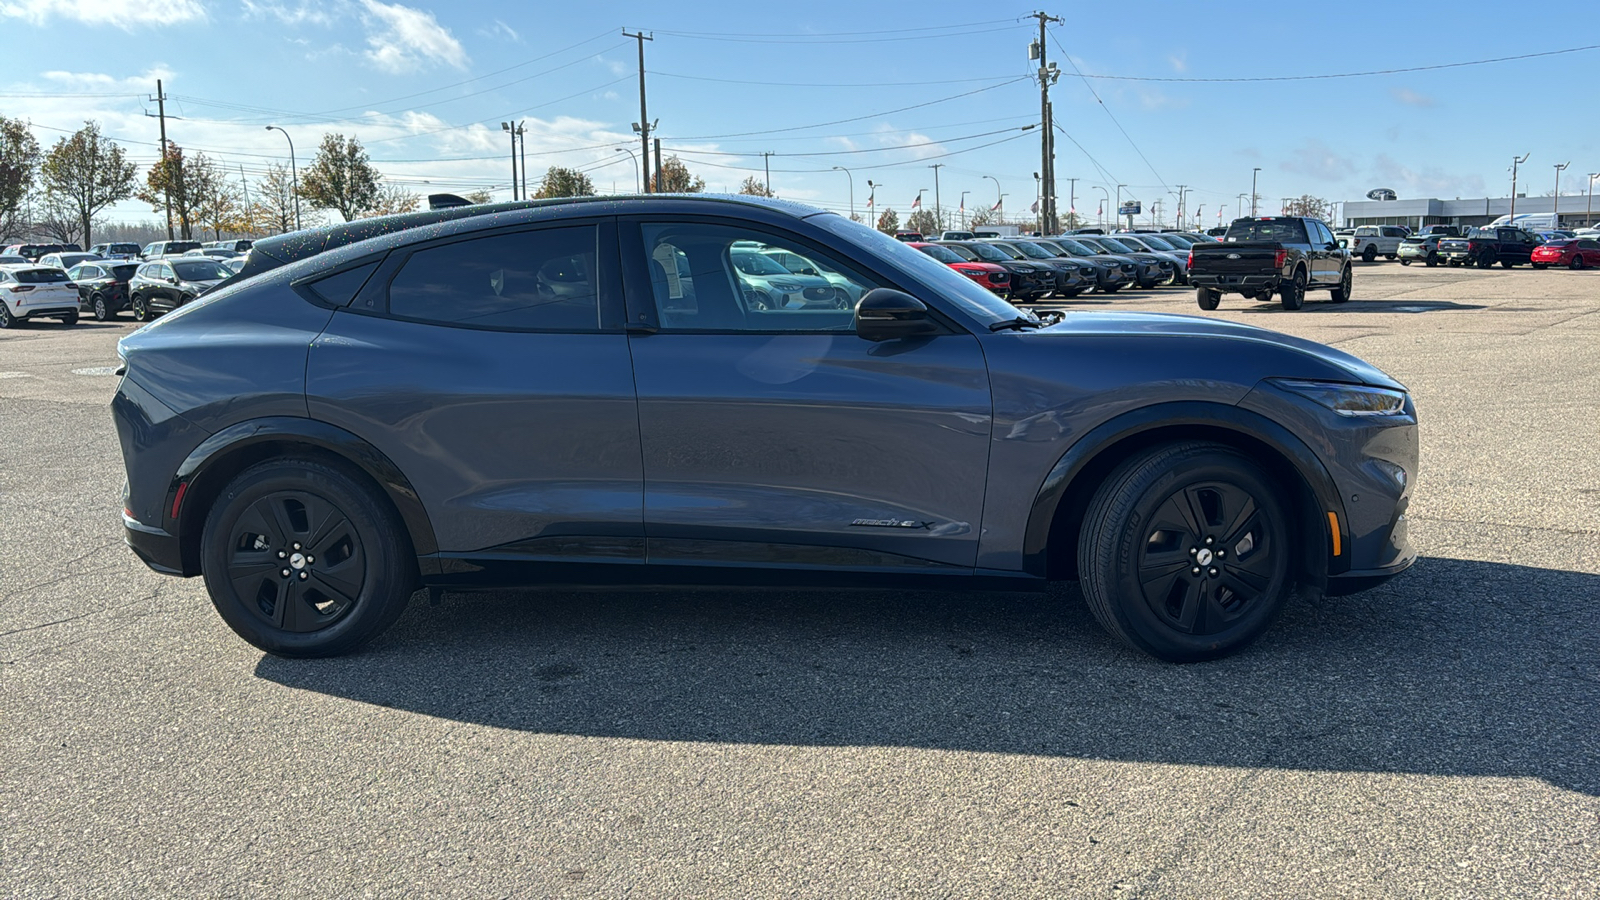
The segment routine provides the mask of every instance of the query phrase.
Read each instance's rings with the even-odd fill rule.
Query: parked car
[[[137,321],[147,321],[163,312],[173,310],[193,300],[204,292],[232,275],[214,260],[198,258],[167,258],[145,263],[139,266],[129,281],[130,306]]]
[[[971,231],[946,231],[941,233],[938,239],[946,241],[965,240],[971,240],[976,239],[977,235]]]
[[[242,254],[248,251],[253,245],[253,239],[229,239],[204,242],[203,249],[221,249],[230,250]]]
[[[84,252],[60,251],[42,255],[36,262],[40,265],[48,265],[65,270],[70,269],[85,261],[93,261],[101,259],[98,255]]]
[[[133,243],[119,242],[115,243],[100,243],[94,245],[87,251],[104,259],[131,259],[139,256],[141,247]]]
[[[1351,261],[1348,251],[1340,247],[1324,223],[1318,219],[1301,217],[1259,217],[1234,220],[1221,243],[1195,246],[1190,252],[1189,273],[1201,309],[1216,310],[1223,295],[1236,292],[1265,303],[1277,292],[1285,310],[1300,310],[1308,290],[1328,290],[1334,303],[1349,301],[1353,285]]]
[[[0,254],[0,265],[27,265],[30,261],[24,257],[13,255]]]
[[[1043,589],[1053,580],[1077,580],[1094,616],[1126,644],[1167,660],[1223,657],[1257,639],[1299,584],[1332,595],[1371,587],[1413,564],[1405,516],[1417,470],[1416,409],[1404,386],[1347,352],[1249,326],[1172,315],[1079,312],[1048,326],[916,249],[835,214],[787,201],[666,196],[459,207],[344,224],[259,241],[240,279],[118,344],[125,371],[111,404],[128,481],[121,501],[126,543],[157,572],[201,577],[221,618],[244,639],[276,656],[348,653],[390,627],[419,585],[435,591],[554,585],[816,585]],[[743,304],[730,250],[735,240],[798,250],[855,279],[863,297],[855,309],[755,309]]]
[[[222,248],[202,247],[185,251],[181,256],[202,256],[217,259],[222,259],[231,258],[242,254],[238,252],[230,249]]]
[[[4,251],[5,255],[22,257],[30,262],[37,261],[41,256],[51,253],[60,252],[66,249],[61,243],[19,243],[7,246]]]
[[[1485,227],[1472,229],[1466,236],[1440,239],[1439,254],[1450,265],[1475,265],[1481,268],[1490,268],[1497,262],[1507,269],[1522,263],[1530,263],[1532,251],[1542,243],[1537,237],[1522,229],[1513,227]]]
[[[842,298],[852,305],[860,299],[853,282],[846,275],[829,269],[825,264],[787,248],[771,248],[758,251],[774,260],[791,274],[806,276],[820,276],[831,284]]]
[[[1022,303],[1043,298],[1054,288],[1054,274],[1046,267],[1018,260],[988,243],[987,238],[973,241],[936,242],[970,261],[980,261],[1002,266],[1010,276],[1009,298]]]
[[[1362,226],[1355,229],[1353,234],[1344,239],[1345,246],[1353,257],[1358,257],[1368,263],[1374,262],[1380,254],[1390,260],[1397,259],[1401,242],[1408,236],[1407,230],[1399,226]]]
[[[190,240],[173,240],[171,241],[157,241],[146,245],[140,253],[140,258],[147,261],[169,256],[180,255],[190,250],[201,248],[201,243]]]
[[[1175,267],[1172,261],[1148,252],[1140,251],[1118,241],[1116,236],[1083,234],[1074,237],[1077,242],[1102,251],[1107,254],[1131,259],[1136,264],[1135,281],[1140,288],[1147,290],[1171,281],[1174,276]]]
[[[1130,257],[1110,254],[1069,237],[1034,239],[1035,243],[1048,249],[1053,248],[1060,252],[1062,256],[1071,258],[1075,261],[1094,267],[1095,288],[1102,293],[1113,293],[1136,282],[1139,269],[1138,264]]]
[[[914,231],[896,231],[895,238],[903,242],[923,242],[925,239],[921,232]]]
[[[68,271],[69,278],[77,286],[80,310],[92,313],[98,321],[109,321],[117,312],[130,308],[130,297],[128,283],[139,268],[138,262],[121,260],[101,260],[82,263]]]
[[[240,255],[219,261],[223,267],[225,269],[232,274],[238,274],[243,268],[247,260],[246,255]]]
[[[1544,243],[1549,243],[1553,241],[1569,240],[1577,236],[1575,232],[1560,230],[1541,230],[1533,233]]]
[[[1166,260],[1172,264],[1172,283],[1179,285],[1188,285],[1187,260],[1188,246],[1184,247],[1180,250],[1175,244],[1167,242],[1161,235],[1153,232],[1121,234],[1115,236],[1119,243],[1129,246],[1133,249],[1146,251]]]
[[[1228,227],[1226,226],[1219,226],[1207,229],[1206,228],[1205,235],[1216,238],[1220,238],[1226,234]]]
[[[0,266],[0,328],[10,328],[34,319],[53,318],[65,325],[74,325],[78,321],[79,313],[77,292],[65,271],[57,267],[29,264]]]
[[[1011,278],[1009,273],[1002,265],[966,259],[948,247],[930,242],[908,242],[913,247],[1000,296],[1009,296]]]
[[[1400,263],[1405,267],[1420,259],[1428,267],[1438,266],[1443,260],[1439,253],[1439,242],[1450,236],[1436,233],[1419,233],[1407,237],[1401,242],[1398,253]]]
[[[1030,243],[1028,239],[1009,238],[1005,239],[986,239],[986,242],[1014,260],[1049,270],[1054,274],[1050,295],[1068,298],[1075,297],[1094,287],[1095,281],[1087,266],[1081,266],[1075,261]]]
[[[1574,269],[1582,269],[1592,267],[1600,267],[1600,238],[1586,237],[1546,243],[1534,249],[1529,256],[1534,269],[1543,269],[1553,265],[1564,266]]]
[[[1461,227],[1454,225],[1435,224],[1423,226],[1409,236],[1413,238],[1425,236],[1446,237],[1456,237],[1462,234]]]
[[[787,269],[771,256],[754,248],[740,248],[736,242],[731,251],[731,259],[736,276],[742,285],[749,308],[761,310],[813,308],[844,309],[853,305],[849,288],[842,290],[813,270],[811,274],[796,274]]]

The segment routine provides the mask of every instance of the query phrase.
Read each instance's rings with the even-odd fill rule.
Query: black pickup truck
[[[1195,244],[1189,252],[1189,280],[1195,286],[1198,305],[1207,311],[1216,309],[1224,293],[1237,293],[1265,302],[1277,293],[1285,310],[1300,310],[1308,290],[1329,290],[1334,303],[1347,302],[1351,296],[1352,278],[1349,252],[1341,248],[1325,224],[1316,218],[1288,217],[1237,218],[1218,243]]]
[[[1466,236],[1441,239],[1439,243],[1439,255],[1450,265],[1476,265],[1481,268],[1488,268],[1498,262],[1507,269],[1519,263],[1531,263],[1531,252],[1542,243],[1538,238],[1522,229],[1513,227],[1482,227],[1472,229]]]

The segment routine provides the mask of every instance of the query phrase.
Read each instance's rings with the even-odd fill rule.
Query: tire
[[[1399,260],[1402,266],[1407,266],[1411,265],[1411,260],[1408,258]]]
[[[1215,290],[1204,287],[1200,287],[1196,289],[1196,299],[1200,308],[1208,311],[1217,309],[1220,303],[1221,293]]]
[[[1093,614],[1106,630],[1131,647],[1171,662],[1193,662],[1223,657],[1246,647],[1263,633],[1281,609],[1290,590],[1289,563],[1291,552],[1287,512],[1278,499],[1281,491],[1252,459],[1229,447],[1204,442],[1186,442],[1153,448],[1123,463],[1104,482],[1085,512],[1078,549],[1081,590]]]
[[[1362,258],[1364,262],[1371,263],[1375,262],[1378,254],[1374,245],[1369,245],[1362,251]]]
[[[1395,260],[1399,257],[1395,254],[1386,254],[1386,258],[1391,261]]]
[[[1586,262],[1580,253],[1575,253],[1573,258],[1568,267],[1573,270],[1581,270],[1586,268]]]
[[[1436,267],[1439,263],[1439,259],[1436,253],[1429,253],[1425,260],[1425,265],[1428,267]]]
[[[75,326],[79,320],[79,314],[76,310],[59,319],[64,326]]]
[[[12,315],[2,301],[0,304],[0,329],[6,329],[18,327],[22,320]]]
[[[142,295],[137,294],[133,294],[131,300],[131,308],[135,321],[144,322],[150,321],[151,317],[150,311],[146,301]]]
[[[1477,260],[1477,266],[1481,269],[1487,269],[1493,267],[1495,260],[1495,255],[1491,252],[1487,252],[1480,255]]]
[[[1343,271],[1340,284],[1331,290],[1330,299],[1335,303],[1344,303],[1350,301],[1353,290],[1353,274],[1350,268],[1346,267]]]
[[[111,319],[112,313],[103,296],[97,293],[91,299],[92,310],[97,321],[105,322]]]
[[[1307,281],[1304,269],[1297,269],[1290,281],[1280,287],[1280,301],[1284,310],[1293,311],[1300,309],[1304,306]]]
[[[1536,270],[1543,270],[1549,267],[1545,264],[1532,263],[1532,268]]]
[[[205,518],[201,547],[202,576],[214,605],[226,623],[244,640],[277,657],[329,657],[354,650],[389,628],[402,612],[418,580],[415,559],[404,528],[386,497],[342,468],[312,458],[272,459],[245,470],[223,489]]]
[[[1501,266],[1506,269],[1511,269],[1516,264],[1511,260],[1501,260]]]

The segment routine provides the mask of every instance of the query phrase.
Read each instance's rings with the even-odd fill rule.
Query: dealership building
[[[1413,229],[1432,224],[1468,226],[1485,225],[1512,212],[1512,198],[1493,198],[1441,200],[1436,199],[1354,200],[1342,203],[1343,226],[1382,225],[1404,225]],[[1546,196],[1529,197],[1520,195],[1515,198],[1515,213],[1519,218],[1526,214],[1550,214],[1558,211],[1560,227],[1571,228],[1592,224],[1597,218],[1591,207],[1591,194],[1561,196],[1559,210],[1555,210],[1556,197]]]

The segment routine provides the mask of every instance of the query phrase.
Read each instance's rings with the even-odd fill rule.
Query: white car
[[[1380,254],[1391,260],[1398,258],[1400,244],[1409,233],[1406,229],[1396,226],[1362,226],[1355,229],[1354,234],[1341,240],[1353,256],[1368,262],[1374,262]]]
[[[62,251],[42,255],[36,263],[41,266],[53,266],[65,270],[70,269],[84,262],[91,262],[102,261],[102,257],[93,253],[78,251]]]
[[[11,328],[24,321],[39,318],[56,318],[66,325],[75,325],[79,317],[79,295],[77,287],[71,281],[65,270],[57,267],[29,264],[0,266],[0,328]]]

